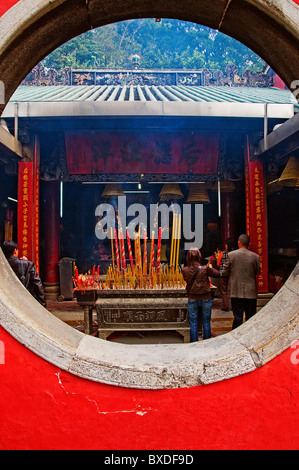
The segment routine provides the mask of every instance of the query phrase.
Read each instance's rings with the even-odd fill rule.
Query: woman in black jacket
[[[186,289],[188,296],[188,308],[190,327],[190,342],[198,341],[198,315],[200,307],[202,311],[203,335],[203,339],[207,339],[211,337],[211,322],[212,300],[212,294],[209,277],[219,277],[219,271],[211,267],[211,265],[203,266],[202,263],[202,257],[198,248],[191,248],[187,255],[187,266],[182,271],[184,279],[186,282]]]

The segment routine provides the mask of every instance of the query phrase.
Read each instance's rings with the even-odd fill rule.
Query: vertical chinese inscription
[[[246,204],[246,228],[251,240],[251,244],[250,249],[259,255],[261,266],[261,272],[257,279],[258,292],[263,293],[268,292],[268,247],[267,224],[267,214],[265,190],[263,163],[259,161],[255,161],[251,162],[249,158],[249,151],[247,146],[245,161],[245,182]]]
[[[25,256],[32,261],[33,253],[32,237],[33,227],[33,162],[19,162],[19,169],[18,192],[18,239],[19,255],[20,257]]]
[[[39,141],[37,137],[35,137],[34,151],[33,174],[33,248],[33,256],[32,260],[35,264],[38,274],[40,269],[39,252],[39,207],[40,185],[40,148]]]

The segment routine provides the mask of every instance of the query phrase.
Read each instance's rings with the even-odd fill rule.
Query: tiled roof
[[[294,96],[290,91],[273,88],[264,88],[212,86],[113,86],[20,86],[15,92],[11,98],[10,102],[74,102],[78,101],[95,102],[124,102],[158,102],[213,102],[248,103],[298,104]]]

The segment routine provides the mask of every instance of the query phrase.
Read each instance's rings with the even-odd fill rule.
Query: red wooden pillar
[[[236,242],[237,233],[236,232],[236,203],[235,198],[236,196],[234,192],[221,192],[221,214],[222,246],[223,249],[225,243],[228,238],[232,238]]]
[[[56,299],[59,294],[59,275],[58,266],[60,254],[59,222],[60,185],[58,181],[48,181],[43,184],[43,195],[44,201],[42,218],[43,216],[43,222],[45,237],[44,275],[45,294],[47,300]]]
[[[245,148],[245,183],[246,205],[246,229],[251,241],[250,249],[259,255],[262,269],[261,274],[257,277],[258,293],[268,293],[268,244],[267,221],[266,195],[265,191],[263,163],[259,161],[250,161],[249,148],[248,139]]]

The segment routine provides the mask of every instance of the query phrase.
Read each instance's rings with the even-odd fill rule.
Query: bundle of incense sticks
[[[158,240],[157,253],[155,258],[154,241],[155,232],[152,231],[150,242],[150,255],[148,260],[147,251],[147,246],[148,240],[146,230],[143,231],[143,258],[141,252],[142,243],[140,230],[135,234],[134,241],[134,245],[135,263],[133,257],[130,237],[128,231],[125,237],[122,230],[111,232],[112,265],[110,265],[104,280],[100,280],[99,275],[99,268],[96,276],[94,268],[92,277],[85,275],[78,276],[78,271],[74,282],[77,289],[154,289],[181,288],[185,287],[185,284],[179,263],[179,253],[181,230],[181,214],[174,214],[171,242],[170,261],[170,265],[161,265],[161,248],[162,228],[158,228]],[[126,251],[125,246],[125,239],[127,243],[127,249],[129,256],[129,263],[127,266],[125,255]]]
[[[79,275],[77,267],[75,270],[75,275],[73,280],[75,289],[80,290],[87,290],[102,289],[103,287],[102,282],[100,278],[99,267],[97,269],[97,274],[95,271],[95,267],[94,265],[91,275],[91,271],[87,271],[89,272],[85,274],[80,274]]]
[[[106,289],[168,289],[185,288],[185,282],[181,271],[179,268],[174,272],[168,266],[161,266],[159,274],[157,272],[156,268],[152,268],[151,274],[144,275],[138,267],[133,272],[130,266],[128,266],[127,271],[117,272],[113,273],[112,266],[109,267],[108,272],[101,288]]]

